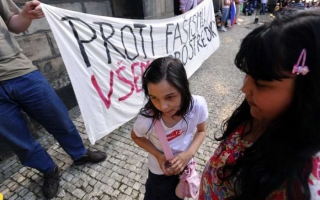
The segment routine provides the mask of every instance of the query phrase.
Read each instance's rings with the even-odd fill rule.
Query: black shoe
[[[44,174],[44,180],[43,184],[42,189],[44,195],[47,199],[51,199],[56,196],[57,193],[59,188],[59,182],[60,180],[59,175],[59,171],[58,166],[55,166],[54,171],[49,173]]]
[[[74,161],[74,165],[80,165],[91,162],[92,163],[98,163],[104,161],[106,158],[106,153],[98,150],[99,151],[93,151],[87,150],[87,153],[82,157],[81,158]]]

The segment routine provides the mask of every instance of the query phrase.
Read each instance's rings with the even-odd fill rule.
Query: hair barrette
[[[308,67],[308,66],[305,65],[306,57],[306,49],[304,48],[301,53],[297,62],[293,67],[292,72],[292,74],[296,74],[298,75],[300,74],[305,75],[310,71]],[[301,59],[302,61],[301,65],[300,66]]]

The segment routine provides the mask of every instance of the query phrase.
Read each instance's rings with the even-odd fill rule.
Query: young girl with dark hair
[[[279,16],[273,21],[254,30],[244,38],[235,59],[236,66],[246,74],[242,89],[246,97],[241,104],[224,124],[223,129],[223,135],[217,138],[221,143],[203,170],[199,199],[258,200],[320,200],[320,194],[320,9],[310,9],[305,11],[291,11]]]
[[[206,136],[206,120],[208,116],[207,104],[203,97],[191,94],[186,72],[184,67],[180,60],[169,57],[165,57],[154,60],[143,74],[142,85],[147,101],[146,105],[141,109],[134,125],[131,136],[135,143],[149,153],[148,159],[149,167],[149,172],[146,184],[146,191],[144,199],[149,200],[168,200],[179,199],[175,194],[175,189],[179,181],[179,175],[191,161]],[[164,154],[156,131],[154,125],[157,119],[162,125],[170,147],[174,155],[173,159],[169,161],[170,168],[165,166],[166,158]]]

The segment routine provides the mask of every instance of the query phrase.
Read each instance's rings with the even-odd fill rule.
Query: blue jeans
[[[41,145],[32,135],[29,130],[21,112],[21,109],[38,122],[58,141],[61,146],[71,157],[74,160],[81,158],[87,151],[83,144],[82,140],[75,126],[69,117],[68,112],[63,102],[57,95],[44,76],[37,70],[30,73],[10,80],[0,81],[0,138],[5,140],[17,155],[22,164],[36,169],[43,173],[51,172],[55,165],[52,159]]]
[[[222,22],[225,22],[226,23],[228,19],[229,12],[229,8],[222,8]]]
[[[266,3],[261,3],[262,9],[261,7],[260,14],[265,14],[266,8]]]

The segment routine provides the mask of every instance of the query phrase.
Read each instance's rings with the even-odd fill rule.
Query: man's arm
[[[17,33],[19,33],[27,30],[31,23],[33,19],[38,19],[44,17],[44,14],[41,8],[40,3],[39,1],[35,0],[27,2],[19,14],[12,16],[10,20],[8,22],[7,20],[7,25],[10,32]]]

